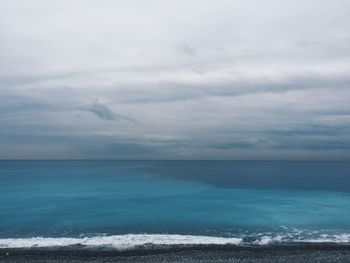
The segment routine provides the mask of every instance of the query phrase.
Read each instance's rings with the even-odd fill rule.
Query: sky
[[[179,0],[175,1],[155,0],[0,0],[0,159],[224,159],[295,160],[350,160],[350,0]]]

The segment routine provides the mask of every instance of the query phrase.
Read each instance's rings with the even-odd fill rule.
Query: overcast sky
[[[0,159],[37,158],[180,159],[277,159],[350,160],[350,1],[346,0],[157,0],[0,0]]]

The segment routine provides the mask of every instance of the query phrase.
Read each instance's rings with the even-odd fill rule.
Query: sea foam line
[[[59,238],[38,237],[26,238],[14,238],[0,239],[0,248],[21,248],[44,247],[59,247],[79,245],[88,246],[92,246],[109,247],[122,250],[135,248],[135,247],[149,244],[158,245],[211,245],[209,244],[223,245],[227,244],[238,245],[242,243],[242,238],[231,238],[217,237],[203,236],[181,235],[166,235],[156,234],[152,235],[148,234],[129,234],[125,235],[100,236],[79,238],[65,238],[67,237]]]
[[[285,234],[280,234],[273,236],[264,235],[258,238],[254,241],[253,240],[252,244],[257,245],[264,245],[280,243],[327,243],[346,244],[350,244],[350,234],[344,233],[342,234],[323,234],[312,237],[307,237],[297,236]]]
[[[132,249],[136,247],[150,245],[162,246],[163,245],[210,245],[264,245],[280,243],[289,243],[293,242],[297,243],[301,242],[306,243],[327,243],[350,244],[350,233],[344,233],[342,234],[335,234],[331,235],[325,234],[318,235],[314,237],[307,237],[284,235],[279,234],[271,236],[267,235],[263,235],[251,241],[245,241],[244,238],[230,237],[221,237],[203,236],[167,234],[130,234],[122,235],[100,236],[75,238],[63,237],[59,238],[45,237],[17,238],[12,238],[0,239],[0,248],[11,248],[56,247],[75,246],[77,245],[89,247],[108,247],[120,250]]]

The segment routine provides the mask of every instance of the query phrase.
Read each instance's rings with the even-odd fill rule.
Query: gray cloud
[[[108,107],[97,103],[94,103],[94,104],[89,107],[91,108],[86,108],[87,111],[91,111],[92,112],[102,119],[105,120],[115,120],[116,116]]]
[[[287,0],[250,1],[210,0],[205,2],[197,0],[166,2],[158,0],[140,1],[78,1],[4,0],[0,4],[0,158],[97,158],[134,159],[323,159],[350,160],[350,154],[350,32],[349,0],[326,1],[310,0],[307,7],[302,0],[291,1]]]
[[[181,45],[180,44],[177,48],[184,54],[190,56],[196,56],[197,54],[195,50],[190,46],[185,44]]]
[[[112,110],[105,105],[102,104],[98,102],[93,102],[89,107],[81,108],[83,109],[90,112],[94,113],[97,116],[103,120],[108,120],[110,121],[119,119],[120,120],[121,120],[133,121],[133,119],[129,117],[114,113]]]

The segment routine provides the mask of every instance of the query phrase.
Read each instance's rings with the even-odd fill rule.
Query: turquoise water
[[[302,162],[206,161],[0,161],[0,239],[40,237],[90,237],[132,234],[171,234],[241,238],[243,242],[259,243],[278,241],[319,241],[350,242],[350,163],[340,162]]]

